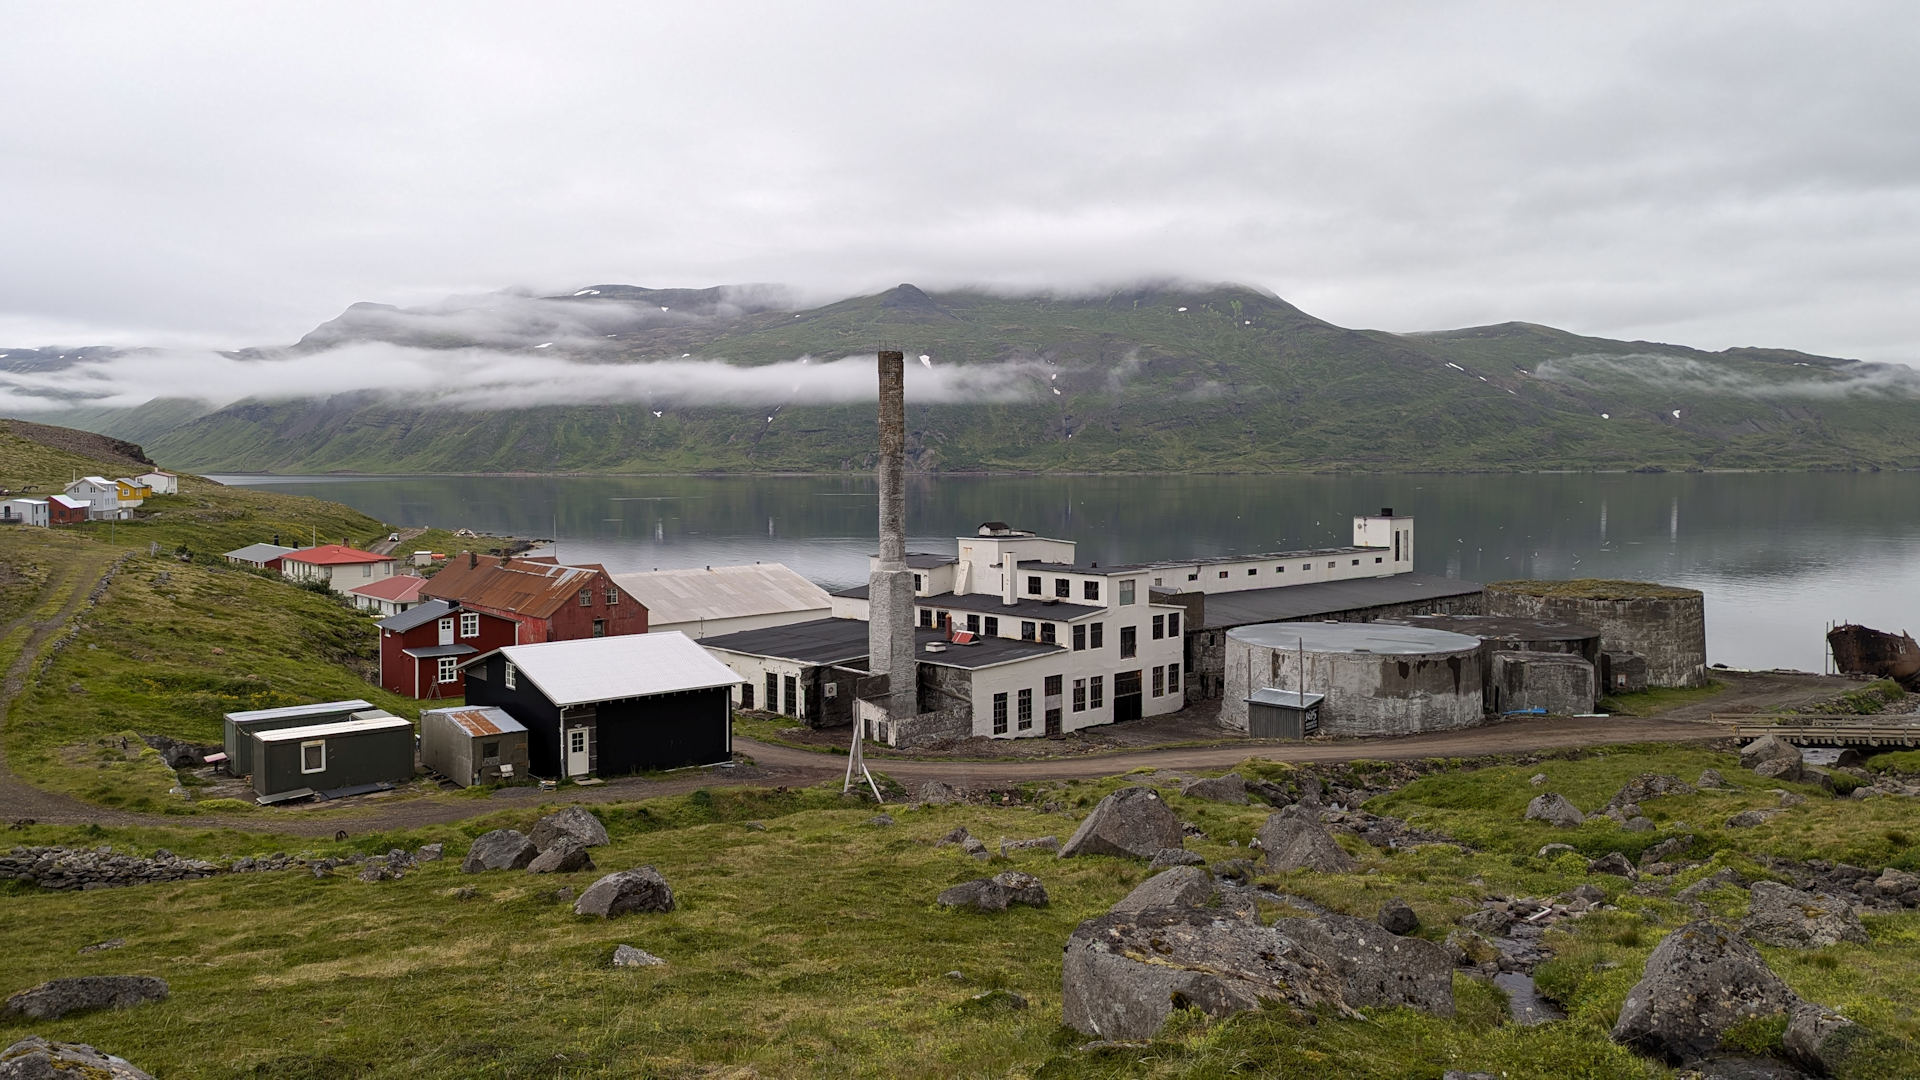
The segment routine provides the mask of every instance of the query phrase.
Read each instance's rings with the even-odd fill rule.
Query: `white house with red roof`
[[[403,612],[422,600],[421,591],[427,579],[416,575],[396,574],[389,577],[350,589],[348,593],[356,607],[373,613],[383,618]]]
[[[336,544],[319,546],[288,553],[281,557],[281,574],[289,580],[301,583],[324,582],[336,593],[350,595],[353,589],[393,576],[397,562],[395,558]]]

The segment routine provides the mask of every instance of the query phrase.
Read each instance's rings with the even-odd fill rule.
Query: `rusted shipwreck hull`
[[[1920,646],[1909,633],[1892,634],[1855,624],[1844,624],[1831,629],[1827,637],[1838,670],[1843,673],[1893,678],[1910,689],[1920,689]]]

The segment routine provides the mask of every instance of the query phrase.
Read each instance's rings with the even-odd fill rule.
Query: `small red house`
[[[49,522],[53,525],[81,523],[87,521],[90,508],[88,503],[63,494],[49,496],[48,501]]]
[[[469,552],[456,555],[422,589],[423,598],[447,600],[467,611],[480,612],[508,619],[519,625],[519,644],[640,634],[648,632],[647,608],[614,582],[603,566],[594,563],[568,567],[545,559],[479,555]]]
[[[473,656],[516,643],[516,622],[486,613],[466,610],[445,600],[433,600],[417,604],[406,611],[380,621],[380,685],[384,690],[417,699],[465,698],[465,674],[459,663]]]

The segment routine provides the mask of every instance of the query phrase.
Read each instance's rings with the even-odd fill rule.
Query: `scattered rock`
[[[1765,735],[1750,742],[1739,751],[1740,763],[1743,768],[1754,769],[1764,762],[1778,760],[1790,761],[1798,765],[1802,760],[1802,753],[1797,747],[1773,735]]]
[[[935,902],[944,907],[967,908],[984,912],[1001,912],[1016,904],[1038,907],[1048,906],[1048,896],[1042,883],[1032,875],[1009,869],[989,878],[977,879],[959,884],[942,891]]]
[[[1113,913],[1136,912],[1154,907],[1199,908],[1215,905],[1221,894],[1214,878],[1203,868],[1195,866],[1176,866],[1156,874],[1137,886],[1109,910]]]
[[[1652,798],[1668,796],[1694,794],[1697,789],[1672,775],[1653,773],[1642,773],[1626,783],[1610,800],[1608,807],[1624,807],[1638,804]]]
[[[1639,862],[1643,868],[1654,863],[1671,862],[1691,849],[1696,838],[1691,835],[1672,836],[1653,845],[1642,852]]]
[[[1764,825],[1771,815],[1769,811],[1755,810],[1749,810],[1735,814],[1727,819],[1726,826],[1730,828],[1749,828]]]
[[[444,857],[444,844],[438,842],[425,845],[418,849],[413,855],[414,861],[421,862],[438,861]]]
[[[1652,831],[1656,828],[1655,823],[1649,818],[1642,816],[1633,816],[1622,825],[1627,831],[1636,833]]]
[[[1860,1031],[1851,1020],[1811,1002],[1801,1001],[1792,1007],[1783,1041],[1788,1056],[1802,1066],[1824,1076],[1836,1073]]]
[[[1310,770],[1303,769],[1298,772],[1296,780],[1300,792],[1298,803],[1316,808],[1322,804],[1324,789],[1322,783],[1316,774]]]
[[[1602,857],[1588,861],[1588,873],[1604,873],[1634,879],[1639,877],[1631,861],[1622,852],[1614,851]]]
[[[1538,857],[1547,858],[1552,858],[1560,854],[1572,852],[1576,850],[1570,844],[1554,842],[1542,846],[1536,853]]]
[[[1342,1001],[1351,1008],[1408,1006],[1436,1016],[1451,1017],[1454,1010],[1451,961],[1443,948],[1422,939],[1400,937],[1365,919],[1330,914],[1311,919],[1294,918],[1277,920],[1273,928],[1284,937],[1290,937],[1322,962],[1331,965],[1340,979]]]
[[[638,948],[624,944],[619,944],[614,951],[612,959],[612,967],[638,967],[663,966],[667,963],[661,958]]]
[[[79,948],[76,952],[81,955],[124,947],[127,943],[125,938],[117,937],[111,939]]]
[[[584,848],[609,844],[609,837],[604,826],[598,818],[582,806],[573,805],[539,819],[528,837],[540,852],[545,852],[559,840],[571,839]]]
[[[918,790],[915,801],[924,805],[943,805],[966,801],[963,794],[948,784],[938,781],[926,781]]]
[[[957,970],[951,970],[945,973],[945,977],[957,982],[965,982],[969,980],[963,971]]]
[[[106,1054],[87,1044],[50,1041],[38,1036],[29,1036],[0,1051],[0,1080],[53,1080],[70,1077],[91,1080],[155,1080],[152,1076],[119,1057]]]
[[[1029,1002],[1023,995],[1001,988],[995,988],[972,996],[965,1004],[971,1009],[985,1009],[1024,1010],[1029,1007]]]
[[[1584,903],[1590,907],[1604,902],[1606,898],[1605,891],[1598,886],[1590,883],[1583,883],[1570,890],[1567,895],[1570,899]]]
[[[743,823],[742,827],[749,831],[766,831],[766,825],[762,822],[755,820],[750,820]]]
[[[1557,793],[1544,793],[1530,801],[1524,813],[1524,820],[1539,820],[1557,827],[1568,828],[1577,826],[1585,820],[1585,815],[1569,801]]]
[[[1806,803],[1806,796],[1796,792],[1776,789],[1775,793],[1778,799],[1780,807],[1784,809],[1798,806]]]
[[[1548,778],[1546,774],[1542,773],[1535,773],[1529,780],[1530,785],[1537,787],[1542,786],[1548,782]]]
[[[1258,839],[1263,849],[1268,866],[1275,870],[1308,869],[1325,873],[1352,872],[1358,863],[1338,845],[1323,825],[1308,812],[1292,807],[1272,813],[1258,831]]]
[[[1403,936],[1411,933],[1419,927],[1418,916],[1402,898],[1396,898],[1381,907],[1376,920],[1382,928],[1393,934]]]
[[[962,850],[971,857],[982,860],[990,859],[991,853],[985,843],[977,838],[970,836],[961,843]]]
[[[1483,908],[1468,913],[1460,918],[1459,923],[1469,930],[1486,937],[1495,938],[1505,936],[1513,926],[1514,918],[1508,911],[1498,908]]]
[[[1683,902],[1692,902],[1698,900],[1706,892],[1725,886],[1745,887],[1745,879],[1736,871],[1730,868],[1724,868],[1682,889],[1674,897]]]
[[[1057,855],[1060,849],[1060,842],[1056,836],[1049,835],[1036,838],[1010,841],[1003,838],[999,844],[1000,853],[1003,857],[1013,851],[1038,849],[1049,851]]]
[[[1104,798],[1081,824],[1061,851],[1061,857],[1094,854],[1151,859],[1162,849],[1183,847],[1183,837],[1179,821],[1165,802],[1150,788],[1130,787],[1118,790]]]
[[[970,837],[970,832],[962,825],[951,830],[935,843],[935,847],[964,844]]]
[[[105,1009],[125,1009],[149,1002],[165,1000],[169,992],[167,983],[160,978],[148,976],[83,976],[52,980],[14,994],[8,998],[0,1016],[19,1016],[42,1020],[55,1020],[72,1013]]]
[[[1214,866],[1215,875],[1220,879],[1244,886],[1252,883],[1256,870],[1254,864],[1247,859],[1228,859]]]
[[[501,829],[488,832],[475,839],[461,867],[463,872],[474,873],[491,870],[523,869],[539,855],[539,849],[526,835],[512,829]]]
[[[1888,867],[1873,883],[1874,890],[1879,896],[1891,899],[1901,899],[1911,906],[1916,894],[1920,894],[1920,875]]]
[[[1270,781],[1258,779],[1244,782],[1248,793],[1276,808],[1291,805],[1294,800],[1285,787]]]
[[[1156,853],[1148,868],[1149,873],[1155,873],[1173,866],[1197,866],[1204,865],[1206,861],[1199,853],[1180,848],[1165,848]]]
[[[1702,789],[1715,788],[1721,788],[1726,786],[1724,779],[1716,769],[1709,768],[1702,771],[1696,782],[1696,788]]]
[[[1443,1074],[1442,1080],[1500,1080],[1494,1074],[1480,1071],[1469,1072],[1460,1070],[1449,1070]]]
[[[671,887],[651,865],[605,875],[588,888],[574,905],[574,912],[579,915],[611,918],[634,912],[671,912],[675,905]]]
[[[470,886],[464,886],[453,890],[450,894],[451,898],[461,901],[465,901],[473,899],[477,894],[477,890]]]
[[[360,882],[373,883],[399,878],[399,874],[387,868],[384,864],[370,863],[356,876]]]
[[[586,846],[569,833],[555,837],[526,867],[528,873],[563,873],[594,869],[595,865]]]
[[[1246,805],[1248,801],[1247,785],[1243,777],[1236,773],[1228,773],[1216,778],[1192,780],[1179,789],[1183,797],[1240,805]]]
[[[1755,775],[1765,779],[1777,779],[1789,782],[1796,782],[1802,779],[1804,770],[1801,762],[1797,760],[1777,759],[1762,760],[1752,768]]]
[[[890,826],[895,824],[895,820],[890,814],[882,813],[875,815],[868,820],[868,824],[872,826],[879,827]]]
[[[1751,905],[1749,914],[1741,924],[1741,935],[1758,943],[1788,947],[1813,948],[1829,946],[1845,941],[1865,944],[1869,937],[1849,904],[1833,897],[1817,896],[1773,881],[1756,881],[1750,888]]]
[[[1681,926],[1662,941],[1647,960],[1642,980],[1630,989],[1611,1036],[1639,1052],[1675,1064],[1705,1056],[1717,1048],[1725,1031],[1740,1020],[1781,1015],[1797,1000],[1786,984],[1775,975],[1756,951],[1729,928],[1707,919]]]

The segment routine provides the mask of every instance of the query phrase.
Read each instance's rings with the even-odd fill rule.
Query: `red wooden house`
[[[594,563],[568,567],[546,559],[479,555],[469,552],[454,556],[426,585],[421,596],[456,603],[464,610],[494,615],[518,623],[518,644],[647,633],[647,608],[614,582],[603,566]]]
[[[377,623],[380,630],[380,686],[390,692],[418,699],[465,698],[465,673],[460,664],[473,656],[516,644],[518,623],[484,612],[466,610],[446,600],[423,602]]]
[[[90,507],[88,503],[63,495],[53,495],[48,498],[49,522],[54,525],[80,523],[87,521]]]

